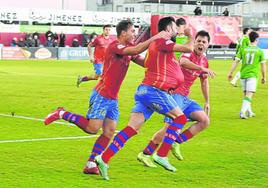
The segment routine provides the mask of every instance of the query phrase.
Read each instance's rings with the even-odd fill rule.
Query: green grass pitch
[[[111,160],[109,169],[110,181],[104,181],[100,176],[83,174],[82,170],[89,155],[96,137],[84,139],[35,141],[3,143],[7,140],[15,140],[88,136],[79,129],[73,126],[54,124],[45,127],[42,122],[38,121],[22,119],[0,115],[0,184],[0,188],[13,187],[25,188],[54,187],[136,187],[168,188],[174,187],[267,187],[268,181],[268,96],[267,85],[259,85],[258,90],[253,100],[253,109],[256,114],[255,118],[240,120],[238,116],[240,109],[242,97],[241,87],[234,88],[227,81],[227,73],[230,67],[230,61],[210,61],[210,66],[217,74],[216,78],[210,80],[211,112],[211,124],[209,128],[188,142],[181,146],[185,161],[177,161],[170,152],[170,161],[179,170],[175,173],[169,172],[160,167],[153,169],[145,167],[136,160],[137,155],[145,146],[153,134],[162,127],[163,116],[156,114],[144,125],[140,133],[128,142],[124,148]],[[83,83],[79,89],[75,87],[77,75],[82,75],[94,72],[92,66],[86,61],[65,61],[49,60],[1,61],[0,63],[0,114],[10,114],[14,112],[16,116],[24,116],[36,118],[43,118],[58,106],[63,106],[70,111],[85,115],[87,111],[89,95],[97,81]],[[121,130],[127,123],[134,102],[133,97],[135,90],[143,78],[144,72],[142,68],[132,64],[120,91],[119,104],[120,118],[117,130]],[[203,100],[198,79],[192,89],[191,97],[203,105]]]

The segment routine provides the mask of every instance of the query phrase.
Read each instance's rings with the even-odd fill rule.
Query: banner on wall
[[[58,48],[58,59],[69,60],[88,60],[89,58],[88,51],[86,47],[71,47],[67,48],[61,47],[63,48]]]
[[[241,27],[242,21],[241,17],[232,17],[218,16],[214,17],[204,16],[180,16],[174,15],[172,16],[176,19],[183,17],[185,19],[191,29],[192,29],[194,36],[198,31],[203,30],[209,32],[211,39],[210,44],[215,45],[229,45],[231,42],[236,43],[241,34],[239,33],[241,33],[239,28]],[[154,36],[157,32],[157,24],[159,20],[164,16],[162,15],[153,15],[151,18],[151,30]]]
[[[84,25],[82,24],[91,25],[102,25],[109,24],[116,25],[120,21],[124,19],[129,19],[136,25],[146,24],[150,24],[151,18],[151,13],[145,13],[123,12],[109,12],[87,11],[76,11],[68,10],[46,9],[6,9],[0,8],[0,20],[17,21],[24,21],[44,23],[56,23],[71,24],[75,24]]]
[[[2,59],[18,60],[29,59],[57,59],[57,48],[44,48],[46,47],[34,48],[35,47],[29,48],[11,47],[3,47],[2,50]]]

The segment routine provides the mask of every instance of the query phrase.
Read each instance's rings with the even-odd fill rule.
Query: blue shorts
[[[191,113],[198,111],[203,111],[203,108],[198,104],[194,101],[189,98],[189,97],[178,94],[173,94],[172,96],[173,98],[176,102],[187,118],[187,119],[191,119],[190,116]],[[172,119],[166,116],[164,119],[164,122],[171,123],[172,121]]]
[[[151,86],[141,85],[140,85],[137,90],[135,96],[135,104],[132,110],[133,113],[143,113],[145,118],[145,120],[149,119],[150,117],[153,113],[155,111],[161,114],[165,114],[174,109],[174,108],[178,108],[178,106],[174,99],[173,99],[171,95],[166,92]]]
[[[89,102],[89,109],[87,113],[87,119],[98,119],[103,120],[106,118],[113,119],[111,120],[118,121],[119,116],[118,105],[118,100],[108,99],[99,94],[96,90],[93,90]]]
[[[96,75],[100,75],[98,76],[102,75],[103,68],[103,64],[94,64],[96,63],[93,64]]]

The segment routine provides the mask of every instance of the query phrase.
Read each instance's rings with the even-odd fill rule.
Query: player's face
[[[208,38],[205,36],[199,36],[195,39],[194,46],[194,50],[197,55],[202,55],[207,49],[209,45]]]
[[[178,34],[184,34],[184,30],[186,29],[186,25],[179,25],[181,26],[176,26]]]
[[[135,37],[135,30],[133,25],[129,27],[126,33],[126,41],[130,43],[132,43]]]
[[[110,34],[111,28],[109,27],[105,27],[103,31],[104,36],[109,36]]]

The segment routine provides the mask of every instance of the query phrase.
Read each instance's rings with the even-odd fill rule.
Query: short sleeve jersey
[[[94,63],[99,64],[103,64],[105,55],[105,52],[108,46],[112,41],[111,37],[107,38],[106,38],[102,35],[99,36],[92,41],[91,45],[95,47],[94,53],[94,57],[95,61]]]
[[[177,93],[184,96],[188,96],[190,92],[190,88],[193,84],[196,79],[202,75],[202,71],[198,70],[193,70],[182,68],[182,71],[184,75],[184,83],[176,89],[174,93]],[[208,68],[209,66],[207,57],[204,55],[200,56],[202,57],[197,56],[194,52],[190,52],[192,53],[187,53],[183,54],[181,58],[185,58],[191,61],[191,62],[203,67]]]
[[[103,73],[100,80],[95,88],[98,93],[107,98],[112,99],[117,99],[119,90],[128,70],[130,61],[137,57],[138,56],[123,55],[123,51],[126,47],[131,46],[131,44],[125,45],[119,44],[118,40],[114,40],[108,47],[106,51],[104,63]]]
[[[169,40],[162,39],[158,39],[153,42],[150,45],[147,52],[145,60],[145,66],[146,70],[145,73],[145,77],[142,83],[146,85],[149,85],[157,88],[163,90],[167,91],[171,89],[176,89],[184,80],[180,65],[179,64],[175,57],[173,50],[173,48],[175,44],[173,41]]]
[[[188,36],[176,36],[176,44],[181,44],[182,45],[187,43],[189,39]],[[181,56],[183,54],[181,53],[183,52],[175,52],[175,55],[178,60]]]
[[[250,45],[250,46],[240,50],[236,56],[237,61],[238,60],[242,60],[242,64],[240,72],[241,72],[241,78],[243,79],[247,78],[256,77],[257,78],[259,74],[260,64],[262,62],[265,60],[264,55],[264,53],[259,47]]]

